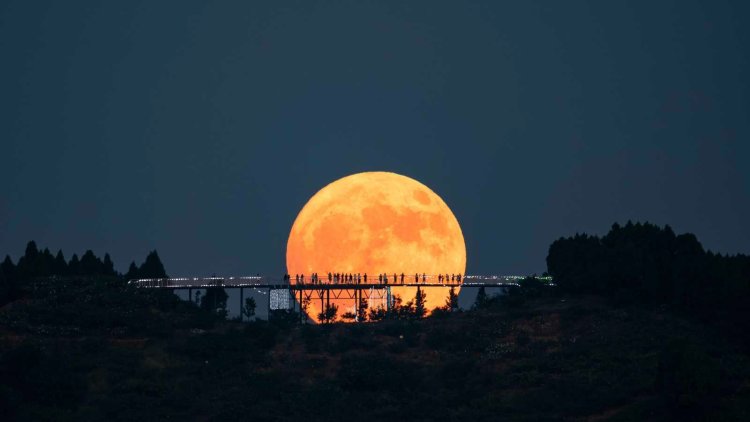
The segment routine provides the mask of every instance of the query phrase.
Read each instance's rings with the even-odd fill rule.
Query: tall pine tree
[[[87,250],[81,258],[80,263],[80,271],[79,271],[81,275],[97,275],[102,274],[102,269],[103,265],[100,259],[94,255],[93,251]]]
[[[446,307],[448,311],[453,312],[458,309],[458,296],[455,291],[455,287],[451,287],[449,293],[449,295],[446,301],[445,307]]]
[[[114,265],[109,254],[105,253],[103,264],[102,272],[104,275],[113,276],[117,275],[116,271],[114,269]]]
[[[68,272],[69,276],[76,276],[80,275],[80,262],[78,257],[77,254],[73,254],[68,264]]]
[[[124,277],[128,280],[131,280],[140,278],[138,268],[135,263],[136,262],[132,261],[127,272]]]
[[[484,286],[483,286],[479,288],[475,302],[474,307],[474,308],[479,309],[483,308],[487,305],[488,299]]]
[[[139,277],[144,278],[168,278],[163,265],[156,250],[154,250],[148,254],[144,263],[140,266],[139,271]]]
[[[53,274],[60,276],[68,276],[68,266],[63,254],[62,250],[58,250],[54,260],[53,269]]]
[[[418,285],[417,288],[417,292],[415,297],[414,308],[414,316],[419,319],[424,317],[426,313],[425,303],[426,299],[426,292],[422,291]]]

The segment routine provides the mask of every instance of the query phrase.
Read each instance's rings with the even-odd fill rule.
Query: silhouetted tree
[[[117,275],[117,273],[114,268],[114,265],[109,254],[105,253],[103,264],[102,273],[105,275],[113,276]]]
[[[383,306],[379,306],[376,308],[370,308],[369,310],[368,317],[370,321],[380,321],[384,320],[387,316],[387,311]]]
[[[419,319],[423,318],[426,313],[425,303],[426,299],[426,292],[422,291],[418,285],[414,303],[414,316]]]
[[[51,253],[48,248],[45,248],[40,254],[35,264],[36,268],[35,271],[38,277],[46,277],[54,274],[53,270],[54,264],[54,257]]]
[[[518,282],[519,286],[520,293],[529,298],[537,297],[541,296],[545,288],[545,283],[534,275],[526,277]]]
[[[53,274],[60,276],[68,276],[68,266],[63,254],[62,250],[58,250],[54,260],[53,269]]]
[[[404,320],[414,318],[415,314],[415,306],[413,300],[403,303],[401,298],[397,295],[393,295],[393,299],[391,311],[389,318],[400,319]]]
[[[18,296],[19,292],[17,281],[16,268],[10,257],[6,255],[5,259],[0,265],[0,305],[4,304],[14,299]]]
[[[0,265],[0,272],[2,272],[6,278],[6,279],[11,280],[16,279],[17,275],[17,269],[15,265],[14,265],[10,256],[6,255],[5,259],[3,261]]]
[[[338,306],[335,304],[327,304],[323,310],[318,315],[318,320],[322,323],[328,324],[335,321],[338,310]]]
[[[130,280],[141,278],[139,275],[138,267],[136,265],[134,261],[131,263],[127,272],[125,275],[125,279]]]
[[[201,308],[211,312],[213,312],[225,318],[227,313],[226,308],[226,304],[228,296],[223,287],[208,287],[201,301],[200,306]]]
[[[409,302],[405,305],[404,305],[400,296],[396,294],[392,294],[390,301],[390,309],[387,309],[386,316],[384,316],[388,319],[398,319],[404,317],[408,317],[408,314],[414,309],[409,309],[413,307],[413,302]]]
[[[481,286],[478,290],[474,305],[472,306],[476,309],[481,309],[487,306],[488,300],[487,294],[486,294],[484,286]]]
[[[360,322],[364,322],[367,320],[368,310],[368,302],[365,298],[361,298],[358,305],[357,312],[357,320]]]
[[[300,304],[304,323],[306,324],[308,320],[308,313],[311,301],[312,300],[308,297],[303,297],[303,299],[301,305]]]
[[[458,309],[458,296],[455,291],[455,287],[451,287],[449,291],[449,295],[447,299],[446,300],[445,307],[449,312],[453,312]]]
[[[163,265],[156,250],[154,250],[148,254],[144,263],[139,267],[138,272],[140,278],[168,278]]]
[[[255,316],[256,312],[256,302],[254,298],[250,297],[249,297],[245,299],[245,303],[242,310],[243,315],[247,317],[249,319]]]
[[[347,321],[353,321],[357,318],[357,314],[349,311],[344,313],[341,316],[341,318]]]
[[[76,276],[80,275],[80,262],[78,257],[77,254],[73,254],[68,264],[68,275],[72,276]]]
[[[33,240],[28,242],[23,256],[18,260],[16,278],[26,280],[39,276],[38,266],[39,252],[36,244]]]
[[[103,266],[101,261],[94,254],[92,250],[87,250],[81,258],[79,270],[79,274],[88,276],[102,274],[102,270]]]
[[[5,275],[1,270],[0,273],[0,306],[1,306],[6,303],[9,299],[8,288],[9,290],[9,280],[7,280]]]

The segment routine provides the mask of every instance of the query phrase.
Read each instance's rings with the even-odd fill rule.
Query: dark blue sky
[[[17,257],[29,238],[70,255],[88,248],[111,253],[119,271],[157,247],[170,275],[283,273],[287,234],[298,211],[315,191],[341,176],[368,170],[392,171],[413,177],[435,190],[452,208],[464,230],[470,274],[543,272],[547,248],[553,239],[580,231],[603,233],[613,221],[645,220],[696,233],[707,248],[722,252],[750,252],[750,83],[748,1],[575,2],[489,1],[361,2],[194,1],[56,2],[6,0],[0,3],[0,253]]]

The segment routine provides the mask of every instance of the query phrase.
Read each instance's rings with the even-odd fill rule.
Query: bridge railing
[[[421,275],[415,280],[414,276],[406,276],[402,279],[397,277],[396,282],[391,276],[387,281],[369,276],[365,282],[362,278],[349,281],[321,278],[313,280],[309,277],[294,280],[284,277],[251,276],[235,277],[189,277],[167,278],[137,279],[129,280],[127,284],[145,288],[179,288],[184,287],[197,288],[220,287],[260,287],[301,285],[308,286],[354,286],[358,285],[409,286],[462,286],[473,287],[507,285],[517,285],[525,276],[509,275],[470,275],[455,277],[451,280],[447,277],[440,278],[440,275]],[[551,283],[551,277],[537,277]]]

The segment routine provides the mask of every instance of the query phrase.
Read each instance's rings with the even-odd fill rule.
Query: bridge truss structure
[[[355,305],[355,314],[363,300],[368,301],[368,308],[374,308],[373,303],[382,304],[388,311],[392,305],[391,287],[418,287],[423,289],[453,287],[485,288],[508,288],[519,285],[524,276],[482,275],[469,275],[451,280],[446,277],[441,278],[437,275],[422,275],[405,282],[371,282],[365,283],[354,281],[330,281],[326,279],[318,279],[314,282],[307,281],[291,282],[287,277],[279,278],[260,276],[232,277],[210,277],[139,279],[130,280],[128,284],[139,288],[150,289],[166,289],[174,291],[187,291],[189,300],[192,300],[192,291],[211,288],[239,289],[241,310],[244,303],[244,292],[246,288],[263,291],[268,298],[265,304],[268,311],[275,310],[298,310],[301,322],[304,318],[303,304],[313,301],[320,301],[321,309],[326,309],[330,304],[331,299],[338,300],[352,300]],[[548,282],[552,281],[550,277],[538,277]]]

